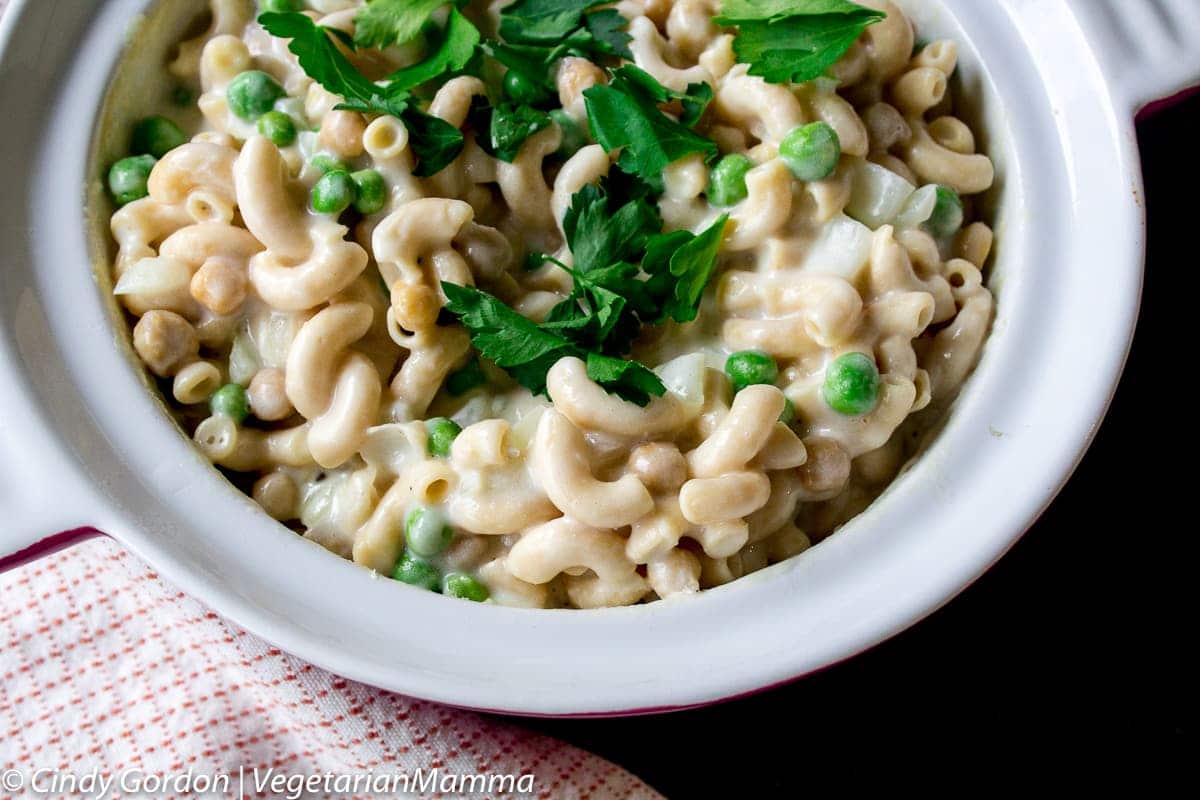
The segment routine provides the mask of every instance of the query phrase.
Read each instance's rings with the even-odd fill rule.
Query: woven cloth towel
[[[437,797],[656,798],[660,796],[629,773],[589,753],[498,720],[413,699],[343,679],[282,652],[227,621],[159,579],[149,567],[109,539],[98,537],[0,576],[0,797],[192,797],[200,794],[206,777],[213,781],[210,796],[302,797]],[[46,791],[52,780],[80,780],[92,774],[112,779],[107,792]],[[468,781],[473,775],[494,776],[490,791]],[[294,793],[300,779],[314,782]],[[175,783],[155,785],[156,775]],[[501,776],[518,778],[510,786]]]

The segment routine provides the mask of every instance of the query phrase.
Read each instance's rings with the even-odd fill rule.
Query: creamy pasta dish
[[[922,40],[899,7],[886,0],[507,0],[451,3],[438,0],[194,0],[195,23],[164,64],[172,85],[146,96],[123,157],[101,165],[112,210],[113,290],[132,327],[132,345],[198,449],[276,520],[336,554],[402,583],[459,598],[518,606],[596,608],[671,598],[728,582],[804,551],[865,508],[897,474],[974,365],[989,328],[994,301],[982,278],[993,235],[976,208],[994,173],[952,98],[956,43]]]

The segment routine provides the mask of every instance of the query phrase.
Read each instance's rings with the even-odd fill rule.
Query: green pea
[[[928,232],[936,238],[945,238],[953,235],[961,228],[964,217],[964,207],[960,196],[951,188],[939,185],[936,190],[936,199],[933,211],[929,219],[924,226]]]
[[[275,102],[286,94],[281,85],[269,74],[255,69],[238,74],[229,84],[226,93],[229,108],[239,118],[249,121],[254,121],[272,109]]]
[[[384,180],[380,172],[370,169],[353,172],[351,176],[356,192],[354,207],[360,213],[366,215],[377,213],[385,207],[387,199],[387,188]]]
[[[313,167],[323,174],[335,171],[349,171],[348,166],[341,161],[334,157],[324,153],[318,153],[311,158],[310,163]]]
[[[427,558],[437,555],[448,547],[453,538],[453,529],[447,524],[445,516],[435,509],[425,506],[416,506],[406,514],[404,534],[406,546],[416,555]]]
[[[445,382],[445,387],[449,394],[456,397],[461,396],[486,383],[487,379],[477,358],[471,360],[468,364],[448,376]]]
[[[406,549],[401,555],[393,569],[392,578],[404,583],[433,591],[439,591],[441,584],[441,577],[437,568],[431,564],[417,557]]]
[[[778,366],[772,357],[761,351],[748,350],[733,353],[727,359],[725,365],[725,372],[730,379],[735,393],[750,385],[763,384],[773,384],[778,376]]]
[[[748,194],[745,178],[747,172],[754,167],[753,161],[743,154],[730,154],[722,158],[712,170],[707,194],[711,204],[717,206],[731,206],[745,199]]]
[[[517,102],[531,104],[542,102],[550,98],[550,92],[534,80],[515,70],[509,69],[505,74],[503,81],[503,88],[508,97]]]
[[[227,416],[239,424],[245,420],[249,413],[249,408],[245,390],[240,384],[231,383],[223,386],[214,393],[210,400],[210,407],[213,414]]]
[[[285,113],[272,110],[264,114],[259,118],[256,126],[259,133],[268,139],[278,147],[287,147],[294,143],[297,137],[296,127],[292,119]]]
[[[587,144],[589,140],[587,132],[566,112],[562,109],[554,109],[548,114],[562,132],[562,138],[557,154],[567,159]]]
[[[319,213],[324,213],[338,215],[351,205],[355,199],[355,185],[349,173],[341,170],[335,170],[327,173],[318,180],[311,190],[310,197],[312,208]]]
[[[793,401],[789,398],[785,397],[785,401],[784,410],[780,413],[779,421],[784,423],[786,425],[791,425],[795,420],[796,415]]]
[[[827,177],[835,170],[841,155],[840,140],[835,130],[825,122],[815,122],[797,127],[786,135],[779,147],[780,156],[796,178],[803,181],[817,181]]]
[[[822,391],[822,395],[827,405],[838,413],[849,416],[857,416],[870,412],[876,405],[878,400],[880,377],[873,358],[857,351],[841,355],[827,366]]]
[[[122,206],[148,195],[148,179],[157,159],[150,155],[140,155],[124,158],[113,164],[108,173],[108,187],[115,202]]]
[[[451,445],[462,429],[455,421],[443,417],[426,420],[427,438],[427,450],[432,456],[445,457],[449,455]]]
[[[444,594],[453,597],[478,602],[482,602],[488,599],[489,595],[488,589],[474,577],[464,573],[450,573],[443,578],[442,589]]]
[[[134,127],[131,151],[138,155],[148,154],[160,159],[169,151],[185,143],[187,138],[179,126],[164,116],[152,116],[143,119]]]
[[[301,10],[303,5],[299,0],[260,0],[259,6],[261,13],[281,13],[296,12]]]

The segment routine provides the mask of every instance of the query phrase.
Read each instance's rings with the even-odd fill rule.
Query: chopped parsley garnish
[[[886,18],[886,13],[844,0],[722,0],[721,14],[713,18],[719,25],[739,27],[732,47],[738,61],[750,65],[749,73],[773,83],[804,82],[819,77],[842,56],[867,27]]]
[[[464,146],[463,134],[452,125],[419,109],[415,100],[404,87],[378,85],[359,72],[338,48],[335,39],[351,49],[354,45],[353,40],[343,32],[319,26],[308,16],[298,13],[265,13],[258,18],[261,25],[274,36],[290,39],[289,50],[296,55],[306,74],[329,91],[346,99],[336,108],[362,112],[394,116],[402,120],[409,131],[411,148],[419,161],[413,174],[423,177],[435,174],[456,158]]]
[[[613,56],[632,59],[627,44],[631,37],[623,31],[628,22],[613,8],[590,12],[597,6],[605,4],[606,0],[518,0],[501,10],[499,31],[501,39],[510,44],[542,47],[555,55],[553,60],[569,54],[590,58]]]
[[[396,44],[403,44],[416,37],[424,24],[435,10],[448,4],[450,0],[368,0],[355,17],[354,44],[360,48],[383,48]]]
[[[488,130],[488,150],[501,160],[511,163],[528,137],[551,125],[552,120],[548,113],[526,105],[503,103],[493,108]]]
[[[575,194],[564,218],[564,229],[575,260],[572,268],[539,253],[530,259],[536,263],[552,262],[572,275],[572,293],[553,307],[544,322],[537,323],[524,317],[493,296],[474,288],[443,284],[448,300],[447,308],[470,331],[475,348],[535,393],[545,393],[546,371],[560,358],[573,355],[587,361],[589,378],[625,399],[641,405],[666,391],[658,377],[644,365],[621,357],[628,354],[642,326],[673,320],[681,323],[694,321],[704,289],[714,271],[727,220],[724,214],[699,235],[686,231],[661,233],[663,223],[646,182],[615,169],[598,185],[588,185]]]
[[[694,84],[683,95],[664,87],[648,73],[633,65],[625,65],[613,71],[610,84],[591,86],[584,94],[592,136],[609,152],[620,149],[619,164],[625,171],[638,176],[657,189],[662,189],[662,171],[670,164],[692,153],[701,153],[708,161],[719,155],[716,143],[696,133],[682,120],[676,120],[661,110],[659,106],[674,101],[682,102],[684,117],[694,124],[713,95],[708,84]]]
[[[595,62],[615,58],[633,58],[627,44],[631,37],[625,31],[628,21],[614,9],[591,10],[605,0],[518,0],[501,10],[499,32],[501,40],[483,43],[483,51],[506,68],[510,77],[524,87],[524,96],[510,96],[511,102],[495,103],[490,111],[494,116],[479,127],[489,132],[489,142],[481,142],[486,151],[510,163],[527,138],[551,123],[545,112],[558,105],[554,70],[561,59],[568,56],[582,57]]]
[[[464,69],[476,54],[481,38],[479,30],[455,8],[450,11],[446,26],[437,42],[437,46],[425,60],[399,70],[388,77],[388,90],[392,92],[408,90],[447,73]]]

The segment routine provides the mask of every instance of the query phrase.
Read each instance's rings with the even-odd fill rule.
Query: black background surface
[[[808,776],[835,761],[863,759],[840,775],[850,785],[875,768],[873,753],[922,750],[930,760],[911,763],[914,774],[946,766],[941,756],[948,748],[968,747],[1011,770],[1033,752],[1091,748],[1094,776],[1129,761],[1129,753],[1152,747],[1155,776],[1198,760],[1194,724],[1196,665],[1187,652],[1198,643],[1192,539],[1197,533],[1195,343],[1200,316],[1196,292],[1200,271],[1200,96],[1141,117],[1138,128],[1147,192],[1149,243],[1141,313],[1129,362],[1106,420],[1073,478],[1036,525],[992,570],[941,610],[908,631],[843,664],[765,694],[704,709],[650,717],[604,720],[523,720],[524,724],[595,752],[631,770],[670,798],[799,796]],[[1098,759],[1099,750],[1126,754],[1112,761]],[[1102,227],[1085,235],[1105,236]]]

